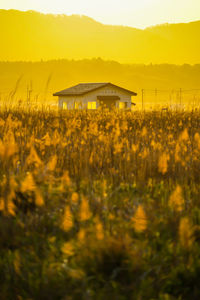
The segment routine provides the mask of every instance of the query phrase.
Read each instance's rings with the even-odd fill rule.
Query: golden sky
[[[139,28],[144,28],[152,25],[164,23],[170,23],[187,22],[196,20],[200,20],[200,0],[0,0],[0,8],[4,9],[35,10],[46,13],[67,14],[67,15],[76,14],[86,15],[95,19],[96,20],[106,24],[113,24],[126,25]]]

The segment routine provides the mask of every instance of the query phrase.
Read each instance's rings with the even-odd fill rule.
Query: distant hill
[[[32,11],[23,12],[14,10],[0,10],[0,38],[1,42],[0,53],[0,61],[21,60],[31,61],[66,58],[67,59],[81,59],[97,57],[108,60],[113,60],[125,63],[162,63],[181,64],[186,63],[191,64],[200,63],[200,42],[199,38],[200,28],[200,21],[196,22],[180,24],[165,24],[152,27],[142,30],[124,26],[118,26],[104,25],[88,17],[73,15],[73,16],[44,14]]]
[[[200,77],[200,65],[176,65],[162,64],[158,65],[126,64],[122,64],[112,61],[105,61],[101,59],[92,59],[88,60],[57,60],[38,62],[0,62],[0,106],[2,101],[6,101],[6,103],[11,103],[20,99],[26,102],[27,96],[27,89],[31,91],[31,101],[38,101],[39,103],[49,102],[56,102],[58,98],[52,96],[53,93],[81,82],[110,82],[139,93],[135,100],[137,107],[141,104],[141,90],[144,89],[144,102],[154,103],[161,104],[159,103],[179,102],[180,96],[180,88],[182,88],[182,99],[192,104],[195,100],[200,106],[200,91],[199,87]]]

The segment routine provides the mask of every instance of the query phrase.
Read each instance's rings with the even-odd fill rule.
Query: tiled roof
[[[104,87],[108,85],[110,85],[116,87],[129,93],[136,96],[137,94],[133,92],[108,82],[104,82],[106,83],[80,83],[76,85],[58,92],[52,95],[57,96],[64,96],[83,95],[95,90],[100,89],[98,88]]]

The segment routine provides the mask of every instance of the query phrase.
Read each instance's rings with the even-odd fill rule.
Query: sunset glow
[[[117,0],[76,0],[72,1],[60,0],[55,1],[51,0],[0,0],[0,9],[35,10],[46,13],[65,14],[69,15],[74,14],[86,15],[106,24],[113,24],[126,25],[141,28],[157,24],[169,22],[169,23],[188,22],[200,19],[200,0],[167,0],[169,1],[161,0],[123,0],[125,1]]]

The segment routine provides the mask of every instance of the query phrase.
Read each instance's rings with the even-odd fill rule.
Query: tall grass
[[[1,110],[0,115],[0,279],[1,299],[111,299],[189,299],[199,299],[200,249],[199,239],[200,233],[200,176],[200,111],[184,112],[161,111],[157,112],[99,112],[78,111],[24,110],[16,108],[12,110]]]

